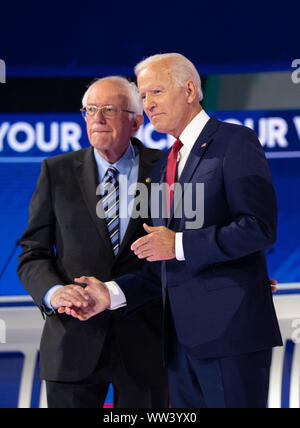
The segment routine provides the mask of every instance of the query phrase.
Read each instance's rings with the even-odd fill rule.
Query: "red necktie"
[[[168,157],[167,163],[166,176],[166,183],[170,186],[174,185],[175,181],[176,172],[177,164],[178,153],[182,147],[183,145],[182,143],[178,138],[174,143]],[[170,203],[169,208],[171,208],[173,201],[174,196],[174,192],[173,187],[170,191]],[[167,208],[168,206],[168,200],[167,202]],[[168,196],[168,191],[167,194]],[[169,209],[168,212],[169,214]]]

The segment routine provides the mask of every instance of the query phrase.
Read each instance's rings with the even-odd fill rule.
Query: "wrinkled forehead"
[[[170,61],[162,60],[157,62],[150,64],[140,72],[137,78],[137,83],[140,93],[149,89],[153,87],[169,87],[174,86],[175,81],[174,76],[174,70],[171,66]]]
[[[128,104],[128,100],[129,96],[126,90],[119,82],[109,81],[103,81],[95,84],[90,90],[87,97],[87,104],[104,105],[116,105],[121,107]]]

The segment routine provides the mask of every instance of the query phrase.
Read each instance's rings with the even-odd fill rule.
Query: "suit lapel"
[[[154,165],[153,159],[145,154],[145,146],[136,139],[132,139],[133,145],[137,146],[139,150],[139,161],[138,178],[137,182],[142,183],[146,185],[148,189],[148,195],[150,194],[151,178],[150,180],[152,170]],[[123,239],[118,253],[115,259],[116,262],[126,248],[126,252],[129,243],[131,245],[133,236],[138,228],[142,227],[142,224],[147,220],[139,217],[135,220],[131,216]]]
[[[213,117],[209,119],[209,120],[203,129],[195,143],[187,160],[179,180],[179,187],[175,188],[174,199],[174,203],[171,208],[170,217],[168,224],[169,225],[171,221],[175,211],[183,197],[184,191],[184,183],[190,183],[195,172],[198,168],[202,158],[213,139],[213,135],[216,131],[220,123]],[[180,194],[182,191],[182,197]]]
[[[112,259],[114,258],[111,244],[105,220],[97,216],[96,207],[99,201],[99,197],[96,195],[96,191],[98,184],[98,174],[92,146],[85,151],[83,151],[83,157],[76,160],[74,168],[75,172],[75,176],[77,180],[90,215],[101,238],[107,250],[107,258],[109,255]]]

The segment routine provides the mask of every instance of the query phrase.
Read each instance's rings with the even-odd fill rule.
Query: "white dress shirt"
[[[177,172],[178,180],[181,175],[189,155],[197,139],[210,118],[204,110],[202,109],[200,113],[194,117],[194,118],[183,131],[179,137],[183,145],[178,155]],[[111,303],[110,310],[116,309],[126,305],[126,298],[123,292],[115,281],[106,282],[106,285],[110,293]],[[184,261],[183,236],[182,231],[175,234],[175,253],[177,261]]]

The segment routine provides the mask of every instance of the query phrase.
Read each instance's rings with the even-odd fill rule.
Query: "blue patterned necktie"
[[[105,217],[110,239],[112,244],[112,248],[115,256],[117,255],[119,249],[120,243],[120,236],[119,213],[119,188],[118,175],[119,173],[117,169],[113,167],[109,167],[106,172],[102,185],[103,185],[103,195],[102,200]]]

